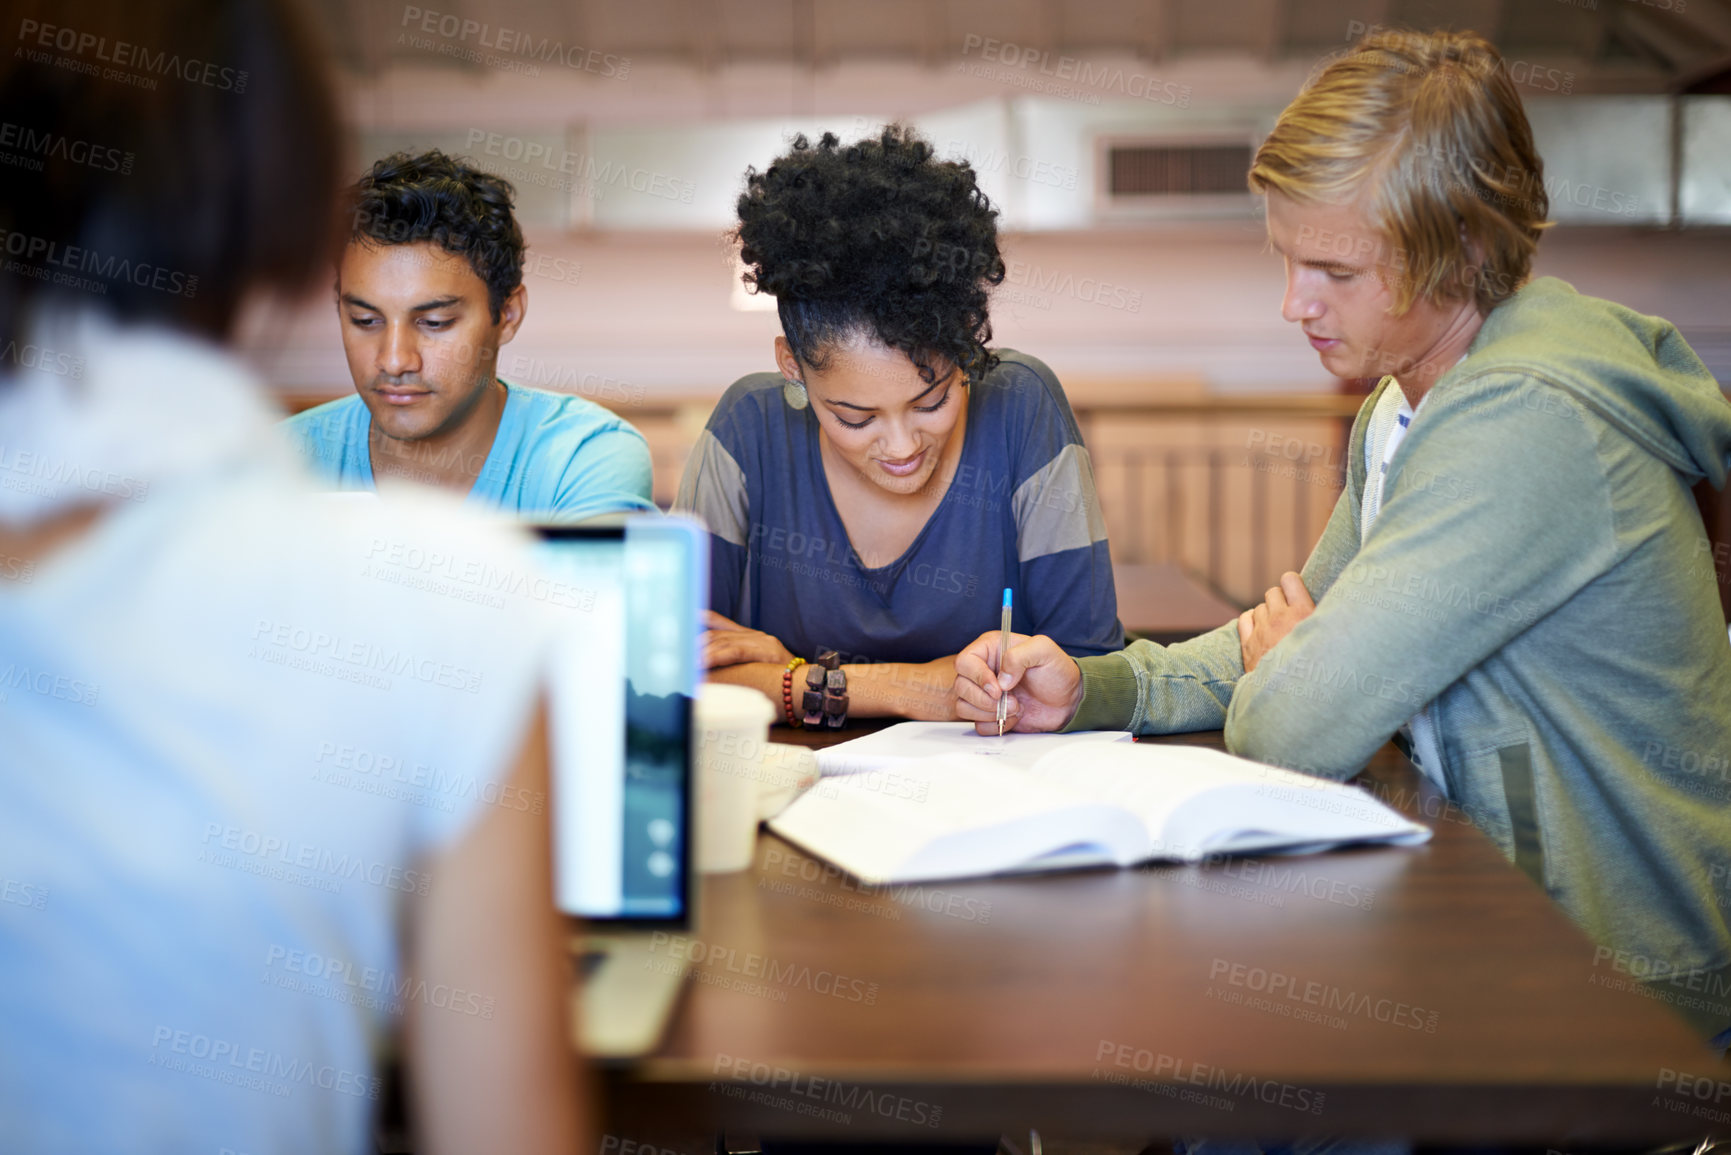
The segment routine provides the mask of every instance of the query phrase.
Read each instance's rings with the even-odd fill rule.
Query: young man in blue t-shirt
[[[417,156],[399,153],[381,160],[350,190],[351,234],[339,261],[336,289],[342,339],[357,393],[290,418],[286,425],[316,471],[343,490],[372,490],[380,477],[396,477],[466,493],[470,502],[538,519],[574,520],[609,512],[652,509],[650,456],[641,434],[603,407],[576,397],[508,384],[496,376],[499,349],[514,338],[526,315],[527,290],[521,277],[525,244],[511,208],[511,184],[432,150]]]

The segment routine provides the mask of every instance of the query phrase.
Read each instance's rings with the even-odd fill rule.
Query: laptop
[[[651,515],[569,525],[535,525],[537,567],[547,581],[545,595],[565,623],[554,645],[548,678],[555,900],[561,912],[582,923],[571,942],[583,976],[574,995],[575,1041],[593,1059],[624,1059],[644,1054],[658,1045],[684,986],[685,963],[651,946],[693,926],[695,887],[692,811],[694,774],[693,702],[700,679],[700,612],[707,599],[708,536],[699,524],[684,519]]]

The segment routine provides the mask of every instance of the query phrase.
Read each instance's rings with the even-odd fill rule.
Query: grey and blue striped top
[[[922,662],[953,654],[998,624],[1002,588],[1014,588],[1014,629],[1047,634],[1075,656],[1110,652],[1123,646],[1106,534],[1087,450],[1060,384],[1046,364],[1025,355],[1000,349],[1001,364],[970,390],[963,448],[951,486],[918,536],[901,557],[880,568],[866,568],[851,546],[822,468],[816,415],[785,403],[779,375],[757,373],[737,381],[720,400],[688,462],[674,508],[701,516],[711,531],[711,606],[739,623],[774,634],[793,654],[813,659],[820,648],[836,649],[846,661]]]

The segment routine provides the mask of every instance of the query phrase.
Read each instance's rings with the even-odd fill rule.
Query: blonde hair
[[[1248,179],[1256,193],[1276,191],[1300,203],[1345,203],[1368,187],[1370,220],[1393,246],[1395,312],[1402,315],[1419,299],[1439,303],[1471,299],[1484,314],[1513,294],[1528,277],[1541,230],[1547,227],[1548,202],[1529,124],[1503,58],[1491,44],[1474,33],[1376,31],[1372,33],[1323,68],[1284,111],[1256,154]]]

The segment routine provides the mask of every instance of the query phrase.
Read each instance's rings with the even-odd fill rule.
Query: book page
[[[1050,785],[1102,804],[1116,806],[1136,816],[1144,827],[1147,843],[1143,856],[1189,857],[1185,847],[1163,848],[1162,835],[1170,818],[1183,804],[1220,784],[1213,761],[1192,756],[1214,752],[1193,747],[1126,744],[1085,750],[1079,758],[1074,750],[1051,750],[1032,767],[1029,775]]]
[[[1232,853],[1375,839],[1405,842],[1423,841],[1431,835],[1357,788],[1249,761],[1222,752],[1196,747],[1143,744],[1094,748],[1077,757],[1073,751],[1055,751],[1040,760],[1030,773],[1052,786],[1131,811],[1141,820],[1148,838],[1144,856],[1192,861],[1214,853]]]
[[[1084,731],[1071,734],[1007,734],[1002,737],[977,735],[972,722],[905,722],[818,751],[817,756],[822,774],[838,775],[888,767],[916,759],[945,756],[987,760],[1001,760],[1024,769],[1031,767],[1041,756],[1056,749],[1097,742],[1128,742],[1133,735],[1123,731]]]
[[[909,881],[989,874],[1012,869],[1032,858],[1080,845],[1098,848],[1083,855],[1093,861],[1134,862],[1144,835],[1132,815],[1113,811],[1038,780],[1024,770],[998,759],[953,756],[909,761],[889,767],[824,778],[769,824],[772,830],[869,882]]]
[[[1176,845],[1196,847],[1201,854],[1234,854],[1270,851],[1303,852],[1357,842],[1374,841],[1408,845],[1429,840],[1432,831],[1411,822],[1356,787],[1313,778],[1308,786],[1280,782],[1238,783],[1211,790],[1180,807],[1167,821],[1166,838]]]

